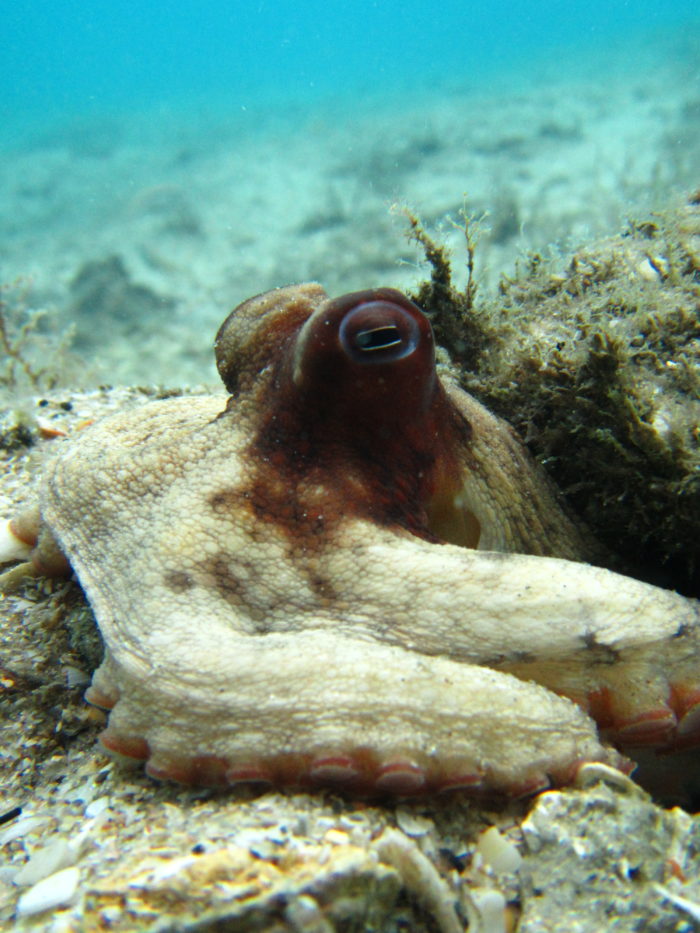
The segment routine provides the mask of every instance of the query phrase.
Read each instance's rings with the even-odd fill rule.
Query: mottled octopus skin
[[[605,740],[629,747],[695,745],[700,737],[698,603],[580,561],[587,546],[511,430],[450,381],[436,374],[432,332],[426,317],[400,293],[383,288],[329,300],[319,284],[286,287],[250,299],[231,314],[217,335],[217,364],[230,396],[176,397],[108,418],[65,442],[46,470],[41,494],[42,534],[34,555],[38,566],[57,541],[88,596],[107,647],[87,699],[112,710],[102,743],[116,754],[142,760],[153,777],[205,784],[332,785],[352,792],[409,794],[460,788],[474,792],[521,794],[569,781],[583,761],[602,761],[624,769],[628,764]]]

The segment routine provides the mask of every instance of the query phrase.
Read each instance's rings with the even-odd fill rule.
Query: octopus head
[[[429,521],[430,503],[449,479],[459,476],[456,460],[468,443],[470,424],[450,401],[436,372],[434,335],[428,318],[406,295],[388,287],[355,292],[330,300],[320,286],[312,284],[279,289],[251,299],[232,312],[222,326],[216,340],[217,364],[224,383],[232,395],[229,407],[239,417],[248,395],[253,399],[254,424],[251,460],[283,475],[285,488],[303,493],[304,487],[323,491],[325,516],[331,515],[341,507],[345,515],[354,513],[384,525],[401,526],[426,539],[435,537]]]

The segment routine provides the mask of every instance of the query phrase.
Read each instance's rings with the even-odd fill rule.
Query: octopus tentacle
[[[581,527],[573,521],[563,506],[557,491],[508,426],[450,380],[444,379],[443,383],[449,400],[471,427],[469,442],[459,450],[459,467],[451,482],[451,508],[475,516],[480,530],[478,538],[471,546],[487,550],[554,556],[571,560],[600,560],[603,556],[602,550]],[[443,539],[459,545],[470,544],[448,534],[438,534]]]
[[[209,636],[220,646],[215,660],[194,630],[192,641],[154,647],[162,665],[156,669],[137,665],[127,653],[111,658],[95,678],[95,690],[114,695],[112,680],[120,685],[103,743],[111,750],[130,757],[146,757],[150,774],[193,783],[203,782],[202,761],[209,761],[206,784],[212,781],[211,761],[219,762],[215,783],[265,782],[309,786],[322,783],[366,793],[413,793],[452,789],[516,794],[571,780],[573,764],[594,759],[624,767],[624,760],[600,744],[591,721],[573,704],[536,685],[519,681],[509,675],[441,658],[426,659],[403,647],[343,637],[320,629],[291,633],[232,637],[215,629]],[[279,671],[271,686],[269,670]]]
[[[364,623],[378,638],[404,644],[429,655],[444,653],[447,644],[452,659],[489,666],[544,685],[576,701],[596,718],[612,738],[626,746],[700,743],[700,603],[592,565],[551,558],[472,551],[448,545],[434,547],[407,537],[399,543],[395,538],[363,547],[363,529],[357,527],[330,560],[351,552],[354,571],[362,582],[367,606],[382,605],[381,616]],[[344,579],[340,568],[328,568],[330,577]],[[388,593],[385,580],[392,572],[395,584]],[[450,579],[449,587],[441,588],[438,580]]]

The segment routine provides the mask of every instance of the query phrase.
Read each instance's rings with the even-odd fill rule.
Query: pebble
[[[492,889],[475,888],[471,890],[472,901],[479,914],[481,922],[480,929],[483,933],[506,933],[506,900],[502,893]]]
[[[518,870],[522,862],[522,857],[515,845],[502,835],[496,826],[492,826],[479,835],[476,850],[487,864],[495,871],[499,873],[512,873]]]
[[[66,680],[66,685],[71,688],[87,685],[90,681],[91,677],[88,673],[81,669],[70,665],[65,665],[63,669]]]
[[[27,815],[10,825],[0,835],[0,845],[4,845],[22,837],[36,830],[44,827],[48,821],[45,818],[33,815]]]
[[[17,904],[16,913],[18,917],[27,916],[70,904],[77,894],[80,876],[78,867],[69,867],[56,872],[44,878],[24,893],[20,898]]]
[[[33,885],[45,878],[59,872],[75,863],[77,854],[75,849],[66,839],[58,839],[33,853],[28,861],[17,872],[13,880],[16,885]]]
[[[428,834],[435,828],[435,824],[432,819],[403,808],[397,808],[396,813],[397,824],[402,831],[410,837],[417,838]]]
[[[96,817],[103,813],[110,805],[110,798],[106,796],[102,796],[89,803],[85,810],[85,815],[90,818]]]

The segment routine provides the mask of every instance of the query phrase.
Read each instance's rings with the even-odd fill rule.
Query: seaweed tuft
[[[70,375],[71,365],[68,349],[72,341],[73,331],[71,327],[61,333],[56,332],[46,310],[31,310],[26,303],[26,287],[19,281],[0,285],[0,349],[2,353],[0,360],[0,389],[13,393],[30,392],[55,388]]]
[[[425,230],[417,216],[408,209],[405,213],[410,226],[409,237],[419,244],[430,267],[430,279],[419,284],[417,290],[409,295],[423,310],[431,321],[438,344],[446,349],[454,362],[468,369],[476,369],[482,351],[492,338],[485,319],[477,310],[475,302],[477,288],[474,274],[475,270],[476,238],[474,232],[474,221],[465,212],[461,214],[467,254],[467,282],[464,291],[460,291],[453,285],[450,259],[446,247],[437,243]]]

